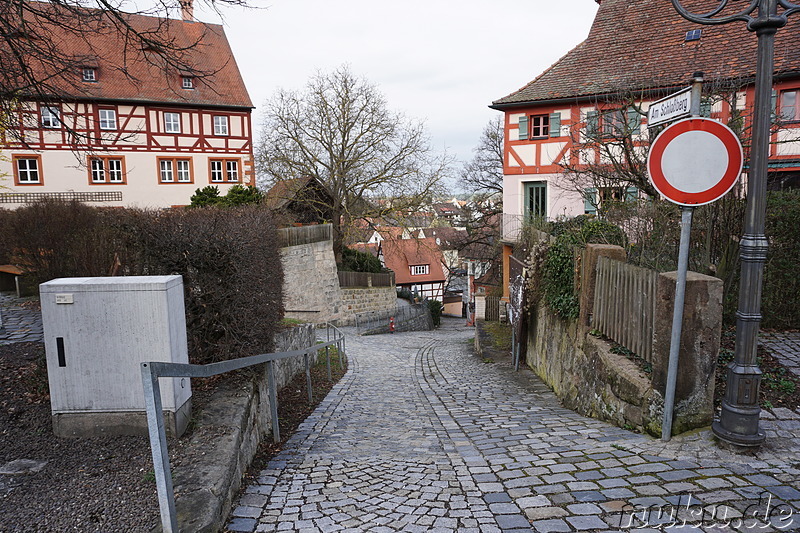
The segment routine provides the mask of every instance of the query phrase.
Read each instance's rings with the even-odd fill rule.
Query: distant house
[[[8,120],[15,130],[4,138],[0,168],[0,206],[14,208],[39,199],[75,200],[105,206],[167,207],[188,204],[195,190],[209,185],[218,186],[223,195],[235,184],[255,185],[251,113],[253,107],[222,26],[194,21],[191,16],[191,2],[186,2],[182,20],[123,14],[126,23],[139,32],[158,30],[160,37],[173,42],[176,48],[186,47],[182,61],[191,66],[190,72],[169,67],[157,50],[126,47],[127,35],[105,17],[83,17],[83,23],[97,25],[72,31],[68,12],[53,4],[39,3],[38,11],[53,13],[50,17],[27,15],[20,27],[34,33],[44,33],[65,52],[82,62],[55,91],[43,99],[21,93],[17,115]],[[9,39],[27,39],[25,32],[7,30],[0,46],[0,54],[6,54]]]
[[[395,280],[397,288],[404,288],[425,298],[443,301],[444,289],[446,279],[442,262],[442,255],[434,239],[389,239],[381,241],[381,249],[384,259],[385,267],[395,272]]]
[[[265,194],[265,204],[268,208],[281,213],[291,222],[304,224],[323,223],[332,219],[332,207],[333,199],[327,188],[314,177],[308,177],[280,180],[274,184],[272,188]]]

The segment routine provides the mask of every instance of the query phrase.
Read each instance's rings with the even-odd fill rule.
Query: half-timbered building
[[[0,162],[0,207],[14,207],[43,198],[76,200],[102,206],[131,206],[155,208],[188,205],[195,190],[209,185],[218,186],[223,195],[234,184],[255,185],[251,112],[253,107],[222,26],[192,20],[191,9],[184,9],[183,20],[162,19],[140,15],[125,15],[129,27],[144,32],[158,29],[182,54],[181,62],[189,68],[174,68],[163,50],[131,47],[127,36],[117,27],[98,18],[97,29],[77,34],[67,29],[69,24],[47,26],[53,40],[79,60],[51,95],[20,95],[16,116],[10,117]],[[40,23],[35,17],[26,24]]]

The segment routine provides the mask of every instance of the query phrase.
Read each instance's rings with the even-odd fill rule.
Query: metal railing
[[[340,287],[344,288],[359,287],[391,287],[395,286],[395,279],[394,272],[380,273],[338,271],[338,276]]]
[[[397,331],[403,329],[406,324],[427,315],[430,318],[430,310],[426,302],[404,306],[399,306],[393,309],[378,311],[370,311],[356,314],[355,317],[357,333],[361,334],[390,333],[390,318],[394,318],[394,325]],[[432,327],[432,318],[429,321]]]
[[[332,240],[333,234],[331,224],[319,224],[317,225],[302,226],[282,228],[278,230],[278,235],[281,248],[282,247],[294,246]]]
[[[52,200],[68,202],[70,201],[87,202],[117,202],[122,201],[122,191],[96,191],[94,192],[52,192],[30,193],[0,193],[0,203],[30,203],[43,200]]]
[[[277,404],[277,388],[275,378],[274,361],[304,355],[309,402],[313,401],[310,368],[310,354],[325,349],[328,379],[331,380],[330,347],[335,345],[338,351],[340,368],[343,368],[343,362],[346,358],[344,334],[332,324],[326,324],[328,341],[294,351],[264,354],[203,365],[162,362],[141,362],[141,369],[149,436],[151,445],[163,533],[178,533],[178,528],[172,477],[169,460],[160,389],[158,379],[162,377],[176,377],[205,378],[263,363],[267,363],[268,388],[274,441],[279,443],[280,437]]]

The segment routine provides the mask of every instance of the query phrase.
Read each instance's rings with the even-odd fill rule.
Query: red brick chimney
[[[181,16],[182,20],[187,21],[194,21],[193,12],[193,0],[180,0],[181,12]]]

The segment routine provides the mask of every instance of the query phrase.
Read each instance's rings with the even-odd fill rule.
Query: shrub
[[[206,207],[210,206],[233,207],[260,203],[263,198],[263,193],[253,186],[245,186],[238,184],[230,188],[225,196],[220,196],[220,192],[218,186],[207,186],[201,189],[196,189],[195,193],[191,198],[191,207]]]
[[[362,272],[379,273],[384,271],[379,259],[369,253],[363,252],[345,247],[342,252],[342,262],[339,266],[339,270],[344,271]]]
[[[430,310],[433,322],[434,327],[438,327],[441,322],[441,318],[444,306],[442,302],[437,300],[429,299],[426,302],[429,310]]]
[[[282,297],[282,269],[276,232],[267,211],[256,206],[227,209],[148,211],[129,209],[98,209],[75,203],[42,202],[4,213],[2,219],[9,231],[4,232],[2,249],[10,250],[9,259],[30,269],[29,281],[36,285],[57,277],[124,275],[158,275],[179,274],[183,276],[190,361],[200,363],[268,352],[272,349],[272,337],[283,314]]]
[[[798,294],[800,294],[800,278],[797,274],[797,269],[800,264],[800,236],[797,231],[800,226],[800,191],[769,192],[767,200],[766,233],[769,240],[769,248],[764,273],[762,308],[763,318],[762,325],[766,327],[795,329],[800,327],[800,305],[798,305]]]

